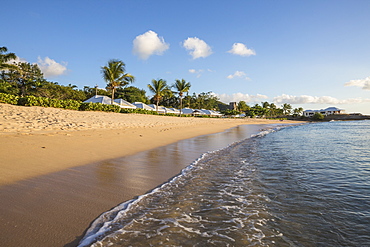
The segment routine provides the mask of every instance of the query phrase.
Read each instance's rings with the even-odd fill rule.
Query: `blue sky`
[[[225,102],[245,100],[250,106],[263,101],[275,102],[278,106],[288,102],[294,107],[302,107],[306,109],[318,109],[334,106],[353,112],[370,113],[370,2],[366,0],[274,1],[265,0],[261,1],[175,0],[159,1],[124,0],[34,1],[4,0],[2,4],[0,46],[5,46],[22,60],[39,64],[47,79],[63,85],[73,84],[81,88],[85,86],[105,88],[105,84],[99,69],[110,59],[120,59],[126,63],[126,71],[137,77],[134,86],[147,90],[147,85],[153,79],[165,79],[171,85],[175,79],[184,79],[192,84],[191,93],[212,92]]]

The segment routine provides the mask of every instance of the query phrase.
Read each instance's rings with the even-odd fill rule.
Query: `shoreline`
[[[86,125],[92,126],[108,116],[110,124],[103,129],[94,126],[89,129],[63,130],[59,127],[49,132],[36,127],[27,132],[21,131],[25,122],[39,121],[40,110],[44,119],[33,126],[39,127],[52,119],[59,121],[64,118],[67,123],[78,124],[82,115],[78,112],[46,108],[11,108],[12,114],[7,115],[8,119],[0,122],[3,126],[12,121],[17,123],[19,127],[15,132],[0,133],[2,164],[0,168],[1,176],[0,202],[1,214],[0,239],[6,246],[76,246],[90,223],[102,213],[129,199],[147,192],[176,175],[186,166],[191,163],[179,154],[174,154],[174,150],[181,153],[190,152],[187,147],[194,146],[194,142],[200,142],[201,147],[216,143],[213,138],[218,135],[213,133],[224,133],[222,140],[241,129],[240,125],[246,125],[249,130],[276,123],[283,124],[293,123],[289,121],[276,121],[256,119],[209,119],[117,114],[90,112],[82,118]],[[167,156],[167,161],[158,163],[157,158]],[[115,128],[125,120],[126,128]],[[28,115],[21,121],[18,114]],[[211,144],[204,145],[203,140],[209,140]],[[4,112],[4,105],[0,105],[0,111]]]
[[[202,118],[185,118],[149,115],[94,112],[83,112],[52,108],[15,106],[11,105],[0,104],[0,138],[1,142],[0,155],[2,162],[0,169],[0,186],[14,183],[27,179],[59,171],[108,159],[117,158],[133,154],[197,136],[218,133],[230,128],[245,124],[296,123],[292,121],[285,121],[258,119],[224,119]]]
[[[224,132],[206,135],[203,136],[205,139],[210,136],[215,135],[223,135],[223,137],[228,134],[235,132],[237,128],[242,128],[241,132],[245,138],[240,139],[236,139],[231,142],[227,142],[228,145],[214,146],[209,150],[204,150],[199,152],[199,156],[195,156],[191,158],[188,158],[186,162],[184,162],[185,166],[177,173],[174,176],[170,177],[144,193],[124,201],[123,201],[112,208],[99,214],[89,225],[79,239],[79,246],[88,246],[93,243],[97,243],[92,239],[99,238],[99,234],[105,235],[107,231],[104,231],[102,224],[112,220],[117,215],[117,211],[125,211],[125,208],[130,207],[130,205],[134,205],[143,198],[146,198],[148,195],[155,194],[157,189],[159,189],[168,184],[174,183],[179,177],[183,176],[183,171],[205,159],[203,157],[208,157],[207,154],[213,155],[213,153],[223,152],[223,150],[254,137],[259,134],[264,133],[273,129],[281,127],[283,128],[291,126],[297,126],[302,124],[278,124],[247,125],[242,125],[225,130]],[[177,144],[171,144],[165,147],[154,149],[158,152],[163,152],[160,150]],[[202,138],[202,136],[197,136],[188,140]],[[182,140],[178,142],[186,142],[187,140]],[[71,247],[75,245],[69,245],[65,247]],[[200,147],[194,148],[199,151]]]

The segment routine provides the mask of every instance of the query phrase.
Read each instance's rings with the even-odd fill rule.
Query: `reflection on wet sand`
[[[89,165],[73,168],[63,171],[27,180],[11,185],[1,187],[0,194],[0,217],[1,243],[5,246],[64,246],[75,246],[90,222],[99,215],[120,203],[145,193],[170,179],[204,153],[222,148],[234,142],[247,138],[261,130],[262,125],[243,125],[224,132],[185,140],[166,146],[113,160],[108,160]],[[58,235],[63,230],[63,236],[70,236],[66,239]]]

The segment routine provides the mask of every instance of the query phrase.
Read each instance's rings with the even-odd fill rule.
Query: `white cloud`
[[[189,73],[194,74],[195,74],[197,78],[201,77],[201,76],[204,71],[204,70],[201,69],[197,70],[193,69],[189,69]]]
[[[228,94],[215,94],[220,100],[221,101],[226,103],[233,102],[245,101],[247,103],[258,103],[262,100],[264,100],[268,98],[266,95],[259,94],[255,95],[244,94],[239,92],[240,93],[235,93],[230,95]]]
[[[45,77],[53,77],[58,76],[64,74],[67,70],[66,65],[67,67],[67,63],[66,62],[58,63],[54,60],[49,58],[50,57],[45,57],[45,59],[44,60],[39,57],[38,56],[38,61],[37,63],[43,73]]]
[[[203,57],[204,58],[212,54],[213,53],[211,48],[207,43],[197,37],[191,38],[190,37],[184,41],[183,44],[183,45],[186,50],[190,50],[189,54],[195,59]]]
[[[230,53],[237,55],[243,56],[247,56],[256,55],[256,52],[253,50],[246,47],[247,46],[241,43],[234,43],[231,50],[227,51]]]
[[[274,103],[279,104],[287,103],[292,104],[356,104],[361,103],[370,102],[370,99],[354,98],[350,99],[340,100],[330,96],[320,96],[322,97],[304,95],[298,96],[289,95],[283,94],[283,95],[275,97],[273,100]]]
[[[244,79],[249,80],[250,80],[250,78],[246,76],[246,73],[242,71],[236,71],[234,74],[230,75],[227,76],[228,79],[239,78],[245,77],[244,78]]]
[[[150,30],[145,33],[136,37],[133,42],[133,52],[134,54],[139,56],[140,58],[144,60],[148,59],[151,55],[155,54],[156,55],[162,55],[168,48],[169,50],[169,44],[165,43],[163,37],[158,37],[158,34],[153,31]]]
[[[216,72],[214,70],[208,69],[207,70],[201,69],[198,70],[194,69],[189,69],[188,72],[192,74],[195,74],[197,78],[201,77],[203,73],[207,72],[210,73]]]
[[[356,80],[352,80],[346,83],[345,82],[345,86],[355,86],[360,87],[364,90],[370,90],[370,77],[366,77],[365,79]]]

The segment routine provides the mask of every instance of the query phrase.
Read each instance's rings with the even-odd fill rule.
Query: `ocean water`
[[[100,216],[90,227],[81,241],[79,246],[370,246],[370,121],[347,121],[309,124],[266,130],[252,137],[234,143],[222,149],[206,153],[187,167],[176,177],[150,192],[135,199],[125,202]]]

